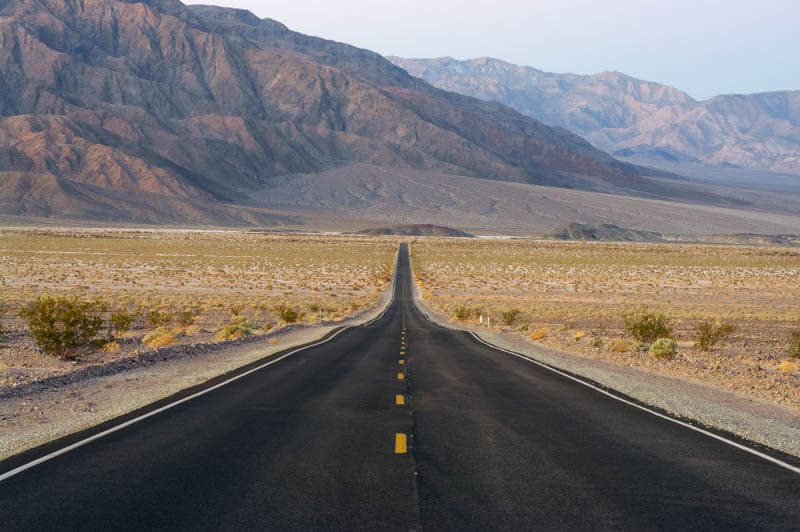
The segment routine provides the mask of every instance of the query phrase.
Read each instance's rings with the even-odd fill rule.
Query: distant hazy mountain
[[[373,52],[292,32],[279,23],[244,11],[206,6],[186,6],[175,0],[93,0],[0,0],[0,214],[146,222],[243,224],[286,221],[252,207],[242,207],[251,192],[262,189],[274,175],[313,173],[357,162],[502,180],[589,189],[647,191],[656,186],[643,177],[641,168],[616,160],[565,129],[548,126],[502,105],[443,91],[413,77]]]
[[[800,91],[786,91],[747,95],[726,95],[699,102],[675,88],[636,79],[617,72],[606,72],[594,75],[554,74],[489,58],[460,61],[451,58],[431,59],[406,59],[390,57],[394,63],[437,87],[486,100],[499,102],[546,123],[563,127],[586,138],[596,146],[617,156],[645,156],[649,158],[683,162],[698,162],[720,166],[733,166],[800,174]]]

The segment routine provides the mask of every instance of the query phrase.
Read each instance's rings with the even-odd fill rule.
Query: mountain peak
[[[395,63],[443,89],[509,105],[524,114],[569,130],[586,138],[596,146],[620,156],[635,156],[656,161],[699,162],[711,165],[743,167],[787,173],[800,173],[800,91],[784,91],[747,95],[722,95],[700,102],[674,87],[638,79],[617,71],[607,71],[593,75],[553,74],[498,61],[479,59],[443,64],[437,59],[394,59]]]
[[[48,186],[30,188],[56,194],[91,194],[93,214],[103,204],[116,213],[128,210],[134,220],[154,211],[144,205],[184,203],[226,217],[231,213],[213,205],[245,203],[252,192],[265,188],[275,176],[317,172],[354,163],[565,187],[650,193],[654,184],[643,177],[641,168],[620,162],[563,129],[551,127],[504,106],[436,89],[369,50],[297,33],[270,19],[259,19],[249,11],[211,6],[185,6],[174,0],[150,0],[146,3],[104,0],[76,4],[70,0],[27,0],[5,4],[0,15],[13,24],[0,24],[0,87],[0,172],[16,172],[18,184],[47,179]],[[71,204],[90,209],[88,202],[47,201],[43,205]]]

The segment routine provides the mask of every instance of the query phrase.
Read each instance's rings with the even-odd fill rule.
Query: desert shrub
[[[29,328],[37,344],[45,353],[70,359],[77,358],[77,349],[90,345],[103,326],[103,320],[97,313],[97,305],[93,302],[80,301],[75,298],[65,298],[41,297],[28,305],[20,311],[20,316],[26,320]]]
[[[453,318],[463,321],[469,320],[472,316],[472,309],[466,306],[460,305],[455,307],[452,314]]]
[[[705,320],[698,323],[695,328],[696,337],[695,342],[695,346],[703,351],[708,352],[716,345],[735,331],[735,326],[730,324],[714,323],[708,320]]]
[[[231,315],[235,317],[240,315],[243,310],[243,306],[241,305],[235,305],[229,308]]]
[[[544,339],[549,335],[549,330],[546,328],[538,328],[533,331],[529,336],[530,339],[536,341]]]
[[[787,356],[791,358],[800,359],[800,331],[794,331],[790,336],[786,348],[786,352]]]
[[[252,330],[245,325],[252,325],[248,322],[241,322],[239,323],[231,323],[222,328],[215,336],[215,340],[221,341],[234,340],[243,337],[252,335]]]
[[[511,326],[515,324],[519,319],[523,313],[518,309],[515,308],[502,312],[501,319],[502,323],[507,326]]]
[[[163,327],[167,325],[172,321],[172,317],[170,313],[157,309],[151,309],[147,311],[145,318],[146,321],[149,326],[157,328]]]
[[[245,328],[250,329],[256,329],[260,327],[248,318],[240,316],[240,317],[232,319],[230,323],[234,325],[238,325]]]
[[[790,361],[783,361],[778,367],[779,370],[785,372],[794,372],[800,370],[800,366],[798,363]]]
[[[583,339],[583,338],[587,336],[587,332],[580,330],[574,333],[573,337],[575,341],[579,341]]]
[[[116,341],[109,341],[111,342],[106,342],[102,347],[103,352],[110,353],[112,353],[120,351],[121,347]]]
[[[177,317],[177,322],[180,326],[184,327],[188,327],[194,324],[196,316],[194,311],[186,309],[180,312]]]
[[[601,338],[597,337],[594,337],[591,342],[591,346],[595,348],[602,348],[603,346],[603,342]]]
[[[111,314],[109,322],[111,331],[112,330],[115,335],[121,335],[129,331],[132,324],[135,318],[134,314],[123,311],[118,311]]]
[[[165,327],[160,327],[155,330],[145,335],[142,341],[145,345],[155,348],[171,345],[177,341],[177,335],[173,330]]]
[[[295,323],[299,318],[299,313],[294,308],[284,305],[279,305],[275,310],[277,315],[284,321],[287,323]]]
[[[611,346],[611,351],[618,353],[623,353],[630,352],[634,347],[627,341],[623,339],[615,340]]]
[[[313,303],[308,305],[310,312],[315,313],[319,313],[322,309],[320,305],[315,303]]]
[[[627,313],[623,316],[626,330],[637,340],[644,343],[651,343],[662,338],[671,338],[673,333],[667,317],[663,314],[657,314],[644,309]]]
[[[668,359],[674,357],[677,353],[678,345],[676,341],[670,338],[658,338],[652,345],[649,351],[651,355],[657,358]]]

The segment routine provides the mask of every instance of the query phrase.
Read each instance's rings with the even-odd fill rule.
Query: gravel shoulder
[[[413,283],[415,301],[424,314],[433,322],[445,327],[474,332],[485,341],[502,348],[508,349],[567,372],[584,377],[643,403],[657,408],[674,416],[731,433],[751,441],[800,458],[800,413],[790,408],[763,402],[731,392],[696,382],[651,373],[640,369],[614,365],[605,361],[588,359],[577,354],[546,348],[516,334],[476,327],[452,322],[434,310],[421,298],[417,285]]]
[[[336,324],[324,326],[301,326],[282,330],[248,341],[235,341],[216,346],[178,346],[178,356],[167,356],[169,348],[149,354],[147,359],[130,363],[128,367],[111,368],[96,375],[89,373],[78,376],[68,376],[63,380],[45,385],[23,387],[0,396],[0,460],[126,414],[176,393],[285,350],[319,340],[336,329],[346,326],[359,326],[379,316],[392,301],[393,282],[373,307]]]

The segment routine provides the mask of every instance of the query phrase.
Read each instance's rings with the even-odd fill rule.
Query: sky
[[[701,100],[718,94],[747,93],[800,88],[800,0],[494,0],[488,3],[469,0],[406,0],[402,1],[334,0],[207,0],[199,2],[247,9],[263,18],[273,18],[300,32],[356,45],[386,55],[419,58],[448,56],[463,59],[488,56],[552,72],[596,73],[614,69],[639,78],[674,86]]]

